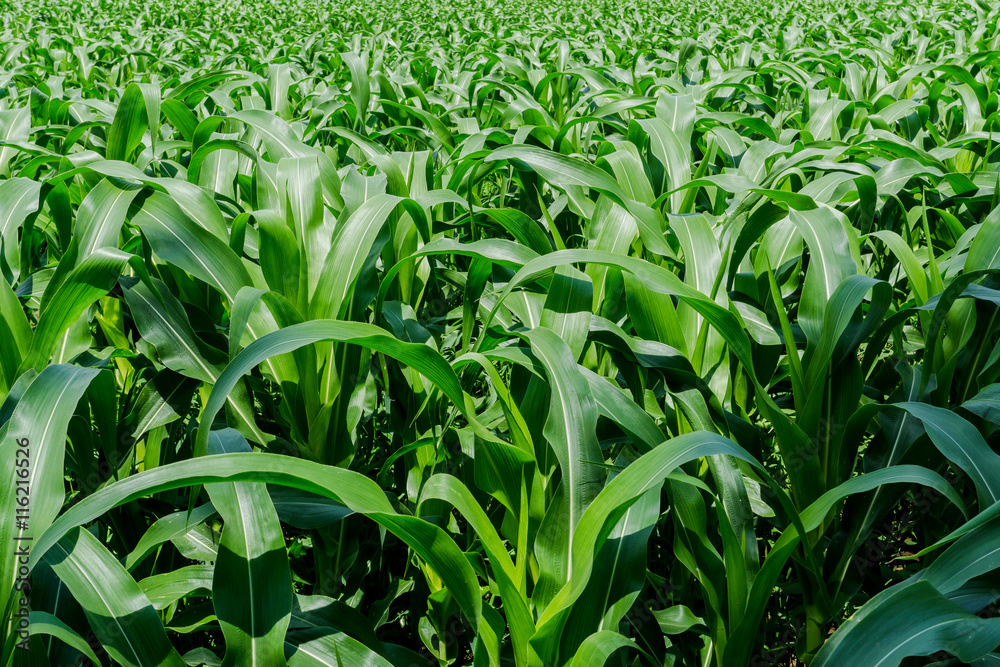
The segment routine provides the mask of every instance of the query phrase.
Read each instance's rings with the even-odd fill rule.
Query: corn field
[[[1000,663],[1000,5],[982,0],[679,1],[367,0],[8,0],[0,3],[0,620],[1,667],[446,667],[882,667]]]

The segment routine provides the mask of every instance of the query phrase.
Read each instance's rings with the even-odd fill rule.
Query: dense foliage
[[[35,0],[0,4],[0,605],[1,665],[432,666],[520,667],[1000,664],[1000,383],[1000,117],[1000,12],[986,2],[638,2],[368,2]]]

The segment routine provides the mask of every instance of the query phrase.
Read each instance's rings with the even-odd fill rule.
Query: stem
[[[824,627],[825,623],[820,619],[820,615],[817,608],[813,605],[806,606],[806,656],[813,656],[822,644],[824,639]]]
[[[470,228],[470,237],[473,242],[477,241],[476,227],[474,215],[473,192],[473,179],[476,169],[475,165],[470,169],[467,181],[467,197],[469,210]]]
[[[922,187],[921,215],[922,219],[922,226],[927,243],[928,257],[928,262],[932,283],[931,287],[934,293],[942,291],[944,286],[934,252],[933,239],[931,235],[927,216],[926,193]]]
[[[828,374],[827,379],[826,393],[825,430],[823,444],[824,442],[822,466],[823,477],[828,486],[830,482],[829,464],[830,466],[830,437],[832,429],[831,421],[832,405],[832,375]]]
[[[981,337],[974,356],[966,374],[964,386],[959,396],[959,403],[963,403],[966,400],[972,380],[976,373],[983,350],[990,337],[990,333],[995,322],[998,310],[994,309],[983,335]]]
[[[788,318],[784,310],[781,294],[768,261],[765,256],[765,267],[769,283],[771,296],[775,306],[786,348],[786,357],[788,361],[793,391],[793,400],[797,411],[801,411],[802,407],[799,402],[805,397],[804,375],[797,349],[795,345]]]

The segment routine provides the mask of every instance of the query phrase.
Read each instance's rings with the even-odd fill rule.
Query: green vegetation
[[[1000,664],[1000,152],[1000,12],[975,1],[798,3],[715,2],[368,2],[28,0],[0,7],[0,665],[251,666],[710,667]]]

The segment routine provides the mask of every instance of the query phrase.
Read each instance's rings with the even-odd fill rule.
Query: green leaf
[[[26,178],[10,178],[0,182],[0,236],[3,258],[14,278],[18,277],[20,266],[20,255],[18,239],[18,232],[27,217],[38,210],[41,184]],[[0,156],[8,149],[0,148]]]
[[[284,645],[288,667],[340,667],[344,665],[356,665],[360,667],[392,667],[392,663],[380,655],[344,633],[327,628],[315,628],[296,632]]]
[[[146,531],[133,549],[126,558],[125,568],[131,571],[149,555],[153,550],[163,543],[187,533],[190,529],[216,514],[216,510],[209,502],[194,509],[190,512],[184,511],[174,512],[163,517],[154,522]]]
[[[270,454],[239,453],[198,457],[136,474],[109,485],[84,499],[62,514],[35,543],[33,559],[41,558],[64,536],[75,527],[83,524],[126,502],[167,490],[203,484],[230,482],[257,482],[283,485],[318,494],[342,503],[354,511],[369,517],[408,544],[441,578],[473,626],[478,628],[482,605],[477,577],[471,565],[457,546],[441,529],[415,517],[397,514],[381,489],[372,481],[358,473],[286,456]]]
[[[212,583],[212,594],[215,611],[226,640],[226,650],[222,667],[244,665],[282,665],[284,658],[283,642],[290,619],[292,600],[292,583],[284,538],[278,516],[263,483],[210,484],[205,487],[224,522]],[[213,453],[249,451],[249,447],[236,431],[214,431],[214,442],[209,451]]]
[[[875,596],[848,620],[824,645],[812,663],[818,667],[848,664],[868,664],[880,667],[897,667],[905,657],[928,655],[945,650],[967,663],[985,656],[1000,644],[1000,618],[981,619],[948,600],[927,581],[918,580],[893,587]]]
[[[21,365],[20,373],[29,369],[42,370],[51,358],[59,341],[74,322],[78,320],[95,301],[109,292],[121,274],[129,260],[129,255],[119,250],[110,248],[100,248],[81,262],[78,266],[67,274],[65,280],[46,302],[45,310],[40,317],[29,349]]]
[[[49,635],[65,643],[78,651],[90,660],[95,665],[102,664],[86,640],[64,622],[51,614],[39,611],[32,611],[29,615],[29,631],[32,636]]]
[[[132,223],[141,230],[155,253],[165,261],[171,263],[219,290],[231,304],[240,288],[252,284],[249,274],[229,245],[193,222],[171,198],[161,193],[155,193],[146,199]]]
[[[147,129],[151,130],[151,136],[154,142],[159,129],[160,109],[160,86],[155,84],[132,83],[127,86],[117,108],[115,116],[108,133],[106,156],[109,160],[128,160],[133,152],[140,143]]]
[[[50,526],[62,507],[65,496],[64,482],[66,433],[68,425],[78,402],[99,371],[63,365],[53,365],[47,367],[29,383],[1,432],[0,458],[6,479],[0,486],[0,536],[8,546],[3,549],[0,564],[0,608],[3,612],[3,625],[6,629],[15,598],[21,599],[14,591],[18,568],[18,548],[31,544]],[[27,513],[29,520],[18,519]]]
[[[81,528],[75,528],[64,535],[45,552],[45,559],[82,607],[92,628],[103,646],[115,661],[129,667],[168,667],[183,666],[184,662],[171,644],[153,606],[136,583],[118,562],[95,537]]]
[[[612,654],[623,648],[632,648],[640,652],[642,651],[635,642],[616,632],[607,630],[596,633],[587,638],[583,643],[573,659],[570,667],[603,667]]]
[[[671,607],[652,612],[660,628],[664,633],[669,635],[680,634],[698,625],[704,625],[704,620],[696,615],[687,607],[683,605],[676,605]]]

